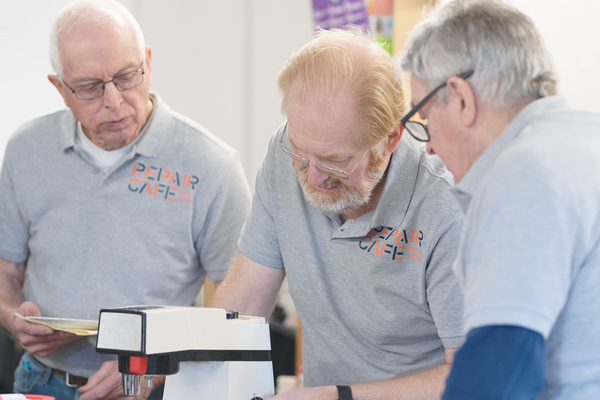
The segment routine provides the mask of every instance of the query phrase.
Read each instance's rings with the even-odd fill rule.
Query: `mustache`
[[[317,186],[328,190],[334,187],[339,190],[331,193],[323,193],[318,190],[316,186],[308,184],[308,168],[300,166],[296,163],[292,162],[293,169],[307,201],[316,207],[328,212],[341,213],[353,210],[369,203],[374,189],[384,176],[386,164],[386,158],[372,150],[370,159],[363,176],[360,182],[352,186],[346,186],[342,180],[333,177],[329,177]]]

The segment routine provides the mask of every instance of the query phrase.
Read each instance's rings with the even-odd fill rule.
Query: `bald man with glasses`
[[[402,89],[393,70],[388,53],[361,33],[350,31],[320,31],[317,37],[288,59],[278,79],[286,122],[274,134],[258,176],[253,204],[238,243],[239,253],[217,293],[212,306],[238,310],[245,314],[269,317],[284,277],[288,278],[290,291],[302,323],[304,387],[280,394],[275,399],[355,399],[432,398],[441,394],[454,351],[463,342],[461,321],[462,297],[451,270],[462,220],[460,208],[450,192],[452,178],[438,158],[426,154],[422,145],[401,132],[400,121],[405,109]]]
[[[25,321],[16,315],[98,320],[99,309],[140,304],[193,305],[206,276],[217,285],[224,278],[251,200],[249,188],[236,152],[198,124],[174,112],[150,87],[152,80],[151,48],[146,46],[139,25],[125,8],[115,1],[70,1],[57,17],[51,34],[50,56],[55,73],[48,77],[69,108],[24,124],[9,140],[0,179],[0,324],[27,349],[15,373],[14,392],[51,395],[57,399],[117,399],[123,397],[116,357],[95,352],[95,340]],[[149,395],[161,399],[160,389]],[[142,398],[150,394],[145,387]]]

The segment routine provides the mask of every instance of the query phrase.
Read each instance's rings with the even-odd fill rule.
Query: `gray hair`
[[[431,89],[445,82],[450,77],[472,70],[475,72],[469,80],[479,102],[490,106],[501,107],[510,106],[526,100],[532,100],[556,94],[557,78],[551,58],[540,36],[531,19],[516,9],[500,0],[456,0],[437,8],[414,28],[400,56],[403,73],[410,73],[428,84]],[[438,101],[445,102],[447,98],[447,91],[440,91]]]
[[[52,67],[54,71],[58,76],[62,77],[63,69],[59,51],[59,42],[62,35],[68,33],[79,26],[105,22],[112,20],[123,20],[129,24],[134,30],[140,51],[143,57],[146,47],[144,37],[140,27],[138,23],[128,10],[124,6],[113,0],[75,0],[64,6],[52,25],[50,33],[50,43],[49,54]]]

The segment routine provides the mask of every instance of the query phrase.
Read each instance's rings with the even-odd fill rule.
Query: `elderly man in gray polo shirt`
[[[556,92],[556,78],[550,57],[532,21],[516,9],[497,1],[456,1],[438,9],[414,29],[404,50],[401,67],[411,75],[414,109],[403,120],[407,130],[419,140],[426,141],[428,152],[438,154],[454,174],[457,197],[466,215],[455,271],[465,293],[465,330],[469,332],[464,346],[457,353],[443,399],[600,399],[600,296],[600,142],[600,115],[570,110]],[[428,121],[428,128],[409,118],[417,112]]]
[[[302,324],[304,381],[306,386],[275,397],[279,399],[388,399],[405,397],[429,399],[440,395],[455,349],[461,345],[461,296],[451,268],[458,242],[462,213],[450,191],[452,178],[438,158],[427,155],[422,145],[403,133],[399,125],[404,109],[403,93],[387,53],[377,44],[358,32],[324,31],[288,59],[278,79],[283,96],[282,109],[289,119],[274,134],[258,176],[252,208],[238,245],[240,253],[216,295],[213,305],[268,317],[285,275]]]
[[[216,284],[224,278],[250,203],[249,189],[236,152],[200,126],[170,109],[156,93],[151,93],[151,53],[135,20],[124,7],[113,1],[82,1],[68,4],[56,20],[51,37],[51,58],[56,74],[48,76],[69,109],[36,119],[20,128],[9,141],[0,179],[0,321],[28,350],[15,373],[15,392],[53,395],[57,399],[77,399],[119,398],[122,394],[120,376],[111,357],[96,353],[94,340],[23,321],[13,314],[97,320],[100,308],[140,304],[192,305],[207,275]]]

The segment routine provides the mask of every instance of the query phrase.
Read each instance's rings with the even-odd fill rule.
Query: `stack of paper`
[[[98,331],[98,321],[90,320],[44,317],[24,316],[19,313],[15,312],[14,315],[27,321],[48,326],[55,330],[73,333],[79,336],[84,336],[97,335]]]

